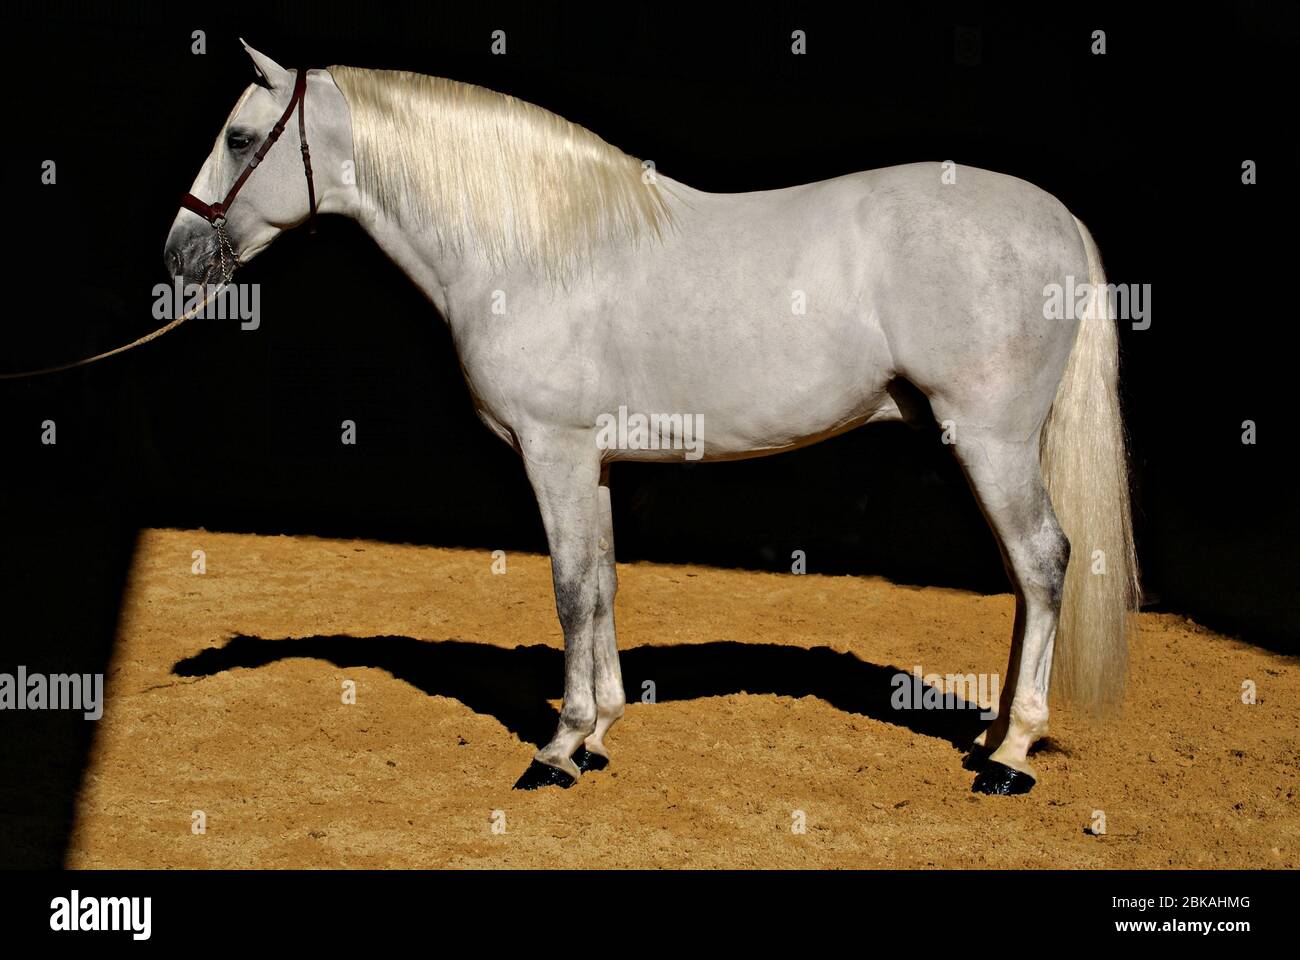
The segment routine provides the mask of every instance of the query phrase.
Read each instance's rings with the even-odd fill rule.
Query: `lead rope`
[[[200,314],[215,295],[224,289],[228,280],[224,280],[218,288],[210,291],[200,304],[163,326],[143,336],[132,342],[93,356],[65,364],[27,371],[0,374],[0,380],[27,378],[69,370],[96,362],[145,344],[174,329],[186,321]],[[227,278],[233,274],[233,267],[226,274],[224,254],[222,269]]]

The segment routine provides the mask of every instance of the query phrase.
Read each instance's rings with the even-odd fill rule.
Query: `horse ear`
[[[269,57],[252,48],[241,37],[240,42],[252,60],[256,69],[266,82],[270,90],[281,90],[292,86],[292,78],[290,72],[282,67]]]

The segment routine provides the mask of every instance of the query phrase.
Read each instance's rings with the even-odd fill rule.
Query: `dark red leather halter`
[[[301,68],[297,73],[293,93],[284,112],[233,184],[223,200],[210,205],[187,192],[181,199],[180,205],[203,218],[220,231],[223,226],[226,214],[245,182],[284,132],[285,126],[294,110],[298,109],[298,124],[303,164],[308,188],[310,209],[309,222],[311,232],[315,231],[316,202],[309,148],[306,137],[304,108],[307,78],[307,70]]]

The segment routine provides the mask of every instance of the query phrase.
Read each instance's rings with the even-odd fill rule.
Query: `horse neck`
[[[358,194],[356,202],[348,212],[392,261],[424,292],[448,321],[454,323],[455,308],[460,302],[481,300],[497,287],[519,291],[522,286],[554,288],[556,281],[537,266],[491,263],[471,237],[463,238],[457,249],[444,248],[432,231],[385,214],[373,200]],[[667,199],[680,229],[692,215],[692,210],[709,195],[667,178],[661,178]],[[584,269],[600,271],[607,254],[614,254],[605,265],[619,262],[627,249],[612,247],[625,241],[609,240],[609,250],[598,249],[592,252],[593,262]],[[643,238],[642,243],[660,243]]]
[[[374,205],[365,203],[353,216],[376,244],[434,304],[446,319],[450,320],[449,291],[486,282],[490,272],[486,264],[474,255],[457,253],[442,249],[431,231],[412,228],[398,220],[387,216]]]

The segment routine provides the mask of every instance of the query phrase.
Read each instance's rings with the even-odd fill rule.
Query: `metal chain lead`
[[[229,283],[239,263],[238,258],[234,250],[233,245],[225,228],[225,218],[220,218],[216,223],[219,263],[218,268],[220,272],[219,283],[223,285]]]

